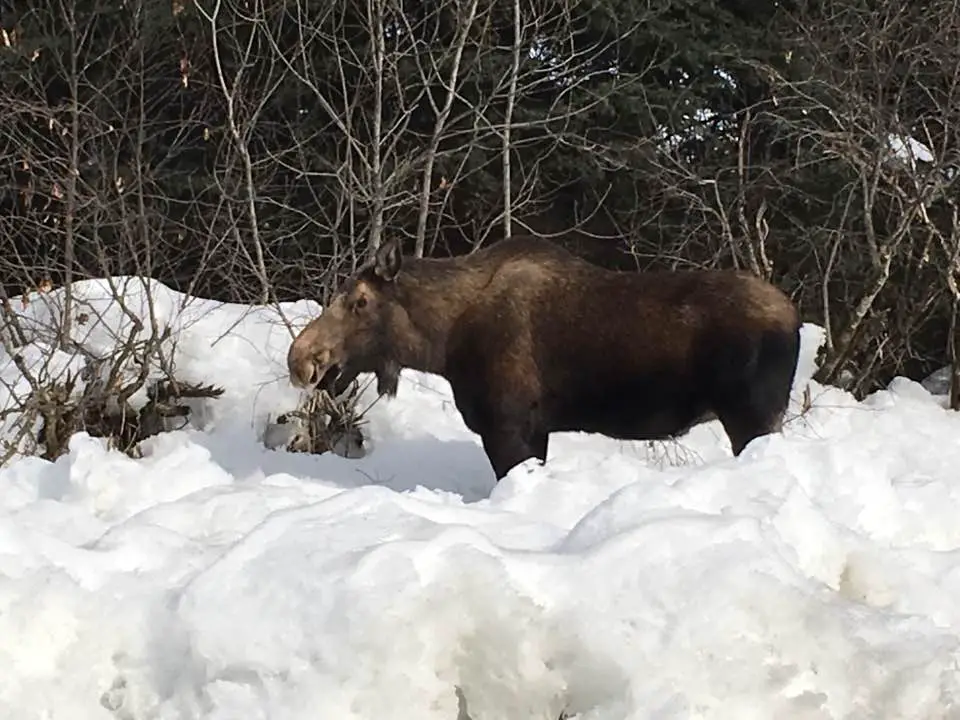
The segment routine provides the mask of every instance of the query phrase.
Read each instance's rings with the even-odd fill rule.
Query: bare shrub
[[[172,358],[176,348],[170,327],[154,320],[146,324],[130,306],[126,286],[109,281],[110,294],[96,298],[97,304],[76,296],[68,286],[57,293],[38,293],[31,303],[26,297],[19,312],[9,297],[4,299],[0,313],[0,341],[7,359],[17,372],[10,380],[5,372],[1,379],[7,402],[0,410],[4,433],[0,465],[19,455],[38,455],[52,461],[66,452],[72,434],[81,431],[107,439],[110,446],[135,457],[141,440],[170,428],[173,421],[183,426],[189,419],[191,409],[180,401],[184,398],[218,398],[224,391],[215,387],[178,382]],[[67,297],[74,315],[70,323],[65,319]]]
[[[364,437],[362,430],[369,407],[361,410],[358,406],[362,390],[355,380],[341,396],[333,397],[325,390],[317,390],[306,394],[297,409],[277,419],[278,424],[291,424],[295,427],[285,448],[290,451],[317,454],[334,452],[345,457],[358,457],[365,454]]]

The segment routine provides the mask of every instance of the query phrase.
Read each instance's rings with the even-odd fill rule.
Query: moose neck
[[[489,275],[489,270],[470,266],[461,258],[438,260],[415,260],[405,258],[406,266],[397,280],[398,299],[401,307],[395,325],[396,334],[394,346],[401,366],[424,372],[442,374],[445,369],[449,336],[457,319],[480,292]]]

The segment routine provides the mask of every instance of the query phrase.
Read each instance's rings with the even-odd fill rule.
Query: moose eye
[[[362,310],[367,304],[367,297],[362,296],[357,298],[354,304],[355,310]]]

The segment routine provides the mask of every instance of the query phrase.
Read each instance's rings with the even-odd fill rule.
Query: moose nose
[[[304,368],[300,379],[303,386],[308,388],[316,385],[320,378],[318,365],[312,361],[308,361],[308,365]]]
[[[329,350],[325,350],[317,353],[312,357],[308,357],[302,358],[296,367],[296,371],[293,375],[298,384],[302,387],[308,389],[316,387],[322,378],[323,374],[329,368],[331,354]]]
[[[293,346],[289,354],[288,361],[288,368],[290,380],[295,387],[306,388],[310,387],[317,377],[318,373],[318,367],[316,362],[313,358],[297,352],[296,346]]]

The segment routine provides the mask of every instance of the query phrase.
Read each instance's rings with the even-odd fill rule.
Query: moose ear
[[[374,271],[376,275],[386,281],[393,281],[399,273],[402,263],[402,256],[399,242],[394,238],[384,243],[377,249],[374,262]]]

